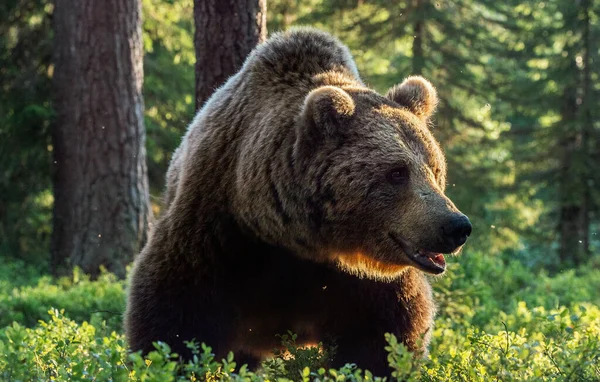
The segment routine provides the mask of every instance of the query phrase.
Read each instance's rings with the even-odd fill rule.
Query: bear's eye
[[[400,185],[404,184],[408,181],[409,175],[409,173],[408,168],[404,167],[398,167],[389,171],[387,178],[390,183],[396,185]]]

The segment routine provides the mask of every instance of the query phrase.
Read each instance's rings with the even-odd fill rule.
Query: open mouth
[[[411,244],[390,232],[389,236],[394,242],[400,246],[408,258],[413,262],[415,266],[423,271],[433,274],[440,274],[444,272],[446,268],[446,263],[444,254],[435,252],[431,252],[421,249],[415,249]]]

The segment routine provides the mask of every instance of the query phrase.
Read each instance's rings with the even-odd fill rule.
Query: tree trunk
[[[574,27],[581,32],[581,41],[574,47],[570,48],[568,71],[572,77],[565,93],[565,104],[561,112],[562,116],[561,123],[568,132],[562,140],[564,152],[561,163],[559,188],[560,194],[560,214],[559,229],[561,238],[560,245],[560,257],[563,262],[577,266],[586,261],[590,255],[590,216],[592,207],[591,195],[595,171],[592,148],[593,130],[593,119],[591,113],[591,83],[592,85],[590,52],[591,50],[589,1],[582,1],[578,9],[577,22]],[[578,60],[572,59],[579,56]]]
[[[424,63],[423,41],[424,35],[424,12],[423,5],[421,0],[415,0],[414,5],[414,9],[416,20],[413,28],[413,32],[412,59],[412,75],[423,75]]]
[[[561,112],[561,124],[562,133],[559,146],[562,150],[559,171],[559,213],[558,230],[560,234],[560,243],[559,254],[562,264],[577,265],[581,243],[580,227],[581,205],[581,190],[579,178],[577,174],[578,164],[576,160],[581,138],[577,128],[576,119],[577,111],[576,96],[577,90],[575,85],[567,85],[564,95],[564,102]],[[577,68],[571,65],[572,73],[576,74]]]
[[[597,171],[592,160],[593,155],[591,147],[593,131],[593,121],[591,113],[591,86],[592,82],[591,73],[591,64],[590,53],[591,49],[590,26],[590,1],[583,1],[580,6],[582,10],[583,33],[582,34],[583,46],[582,63],[583,67],[582,86],[582,92],[580,110],[580,118],[582,125],[582,149],[584,152],[584,172],[582,182],[583,189],[582,204],[580,219],[582,238],[582,253],[587,260],[590,255],[590,221],[591,199],[593,172]]]
[[[65,274],[75,265],[95,277],[102,265],[122,278],[126,267],[145,240],[150,216],[143,118],[142,84],[143,80],[141,18],[141,4],[139,0],[82,0],[76,1],[56,0],[54,16],[55,28],[55,68],[54,81],[57,122],[53,134],[55,177],[54,190],[54,227],[52,241],[52,266],[54,274]]]
[[[196,29],[195,34],[196,68],[196,109],[199,109],[215,90],[220,86],[233,74],[240,69],[250,51],[259,43],[266,39],[266,0],[194,0],[194,16]]]

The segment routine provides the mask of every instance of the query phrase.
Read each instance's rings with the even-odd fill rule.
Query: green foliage
[[[296,343],[297,335],[288,331],[288,334],[278,336],[281,340],[282,349],[273,349],[274,358],[264,362],[264,366],[268,373],[277,378],[284,378],[290,376],[304,376],[307,365],[320,370],[325,367],[335,353],[335,349],[324,349],[322,343],[317,344],[317,346],[304,347],[300,346]]]
[[[0,295],[5,295],[15,288],[36,284],[41,276],[41,271],[37,267],[27,264],[20,260],[9,260],[0,257]]]
[[[40,263],[39,258],[48,254],[47,245],[51,228],[50,223],[53,198],[50,189],[51,154],[52,150],[50,135],[51,123],[54,113],[50,105],[52,37],[50,18],[52,7],[47,0],[17,1],[8,0],[0,4],[0,254],[7,254]]]
[[[42,277],[33,285],[28,285],[14,288],[10,290],[5,286],[6,293],[0,294],[0,328],[8,325],[14,321],[29,327],[33,326],[47,316],[47,312],[50,307],[59,307],[63,310],[66,317],[81,322],[85,320],[95,322],[99,320],[105,320],[107,326],[113,330],[121,331],[123,313],[125,304],[124,281],[118,281],[114,275],[103,272],[96,281],[90,281],[89,276],[83,274],[76,268],[72,276],[53,280],[47,276]],[[0,286],[5,284],[1,281]]]
[[[315,357],[302,358],[307,349],[300,349],[288,342],[284,343],[290,354],[298,355],[303,361],[279,352],[273,360],[267,361],[262,369],[252,373],[244,366],[238,367],[231,353],[221,361],[216,361],[209,346],[190,344],[194,354],[191,361],[179,362],[177,354],[173,354],[167,344],[155,343],[156,350],[143,357],[138,353],[128,353],[123,335],[109,331],[104,321],[93,325],[85,321],[79,324],[65,317],[63,311],[49,310],[50,319],[33,328],[26,328],[15,322],[0,335],[0,377],[4,380],[58,380],[173,381],[177,380],[240,381],[296,380],[309,381],[353,381],[382,380],[350,363],[340,369],[325,369]],[[526,323],[517,332],[506,330],[493,333],[486,333],[477,329],[467,328],[465,333],[442,326],[437,328],[435,334],[439,341],[428,359],[415,358],[393,335],[386,335],[392,379],[402,381],[446,381],[463,380],[484,381],[494,378],[511,381],[540,381],[555,380],[590,381],[600,379],[600,308],[581,306],[571,312],[567,309],[547,311],[543,309],[527,310],[525,304],[520,304],[520,309],[506,319]]]
[[[519,261],[503,261],[499,258],[471,252],[459,257],[446,276],[431,279],[439,308],[429,355],[424,358],[414,357],[394,336],[386,335],[388,356],[393,380],[412,381],[452,381],[459,380],[482,381],[497,379],[508,381],[591,381],[600,379],[600,270],[592,264],[553,276],[523,267]],[[346,381],[381,380],[354,363],[339,369],[328,369],[327,364],[336,350],[317,347],[303,347],[292,332],[280,337],[282,345],[257,371],[250,371],[242,365],[236,364],[232,354],[221,360],[216,359],[208,346],[191,343],[193,359],[182,364],[166,343],[156,343],[156,350],[144,357],[137,353],[128,353],[121,325],[125,283],[105,273],[97,281],[91,281],[76,270],[71,278],[63,278],[54,282],[30,269],[16,278],[14,287],[9,289],[11,273],[0,273],[0,286],[10,294],[1,297],[0,310],[0,380],[56,380],[173,381],[177,380],[242,381]],[[15,270],[20,267],[8,265],[5,269]]]
[[[600,152],[600,117],[594,105],[598,103],[598,80],[600,73],[597,69],[598,51],[594,46],[600,34],[597,21],[600,8],[600,2],[586,0],[576,7],[569,0],[537,3],[515,2],[511,11],[518,33],[513,34],[508,53],[520,67],[520,71],[526,74],[514,87],[511,98],[520,98],[508,116],[513,129],[505,136],[514,141],[513,156],[518,163],[517,180],[522,192],[526,192],[537,202],[540,215],[540,224],[536,233],[543,241],[558,240],[558,253],[560,257],[542,265],[554,268],[584,262],[599,244],[593,233],[597,230],[597,221],[600,199],[596,185],[600,181],[596,168]]]
[[[148,174],[152,195],[159,195],[163,192],[164,178],[172,153],[178,145],[187,125],[191,122],[194,114],[194,71],[195,55],[193,41],[193,2],[189,0],[173,2],[167,2],[163,0],[143,0],[144,67],[144,86],[143,93],[145,104],[145,124],[147,132]]]
[[[0,255],[22,259],[48,269],[53,200],[51,177],[53,168],[51,133],[54,121],[52,82],[53,65],[52,60],[53,35],[51,22],[53,6],[48,0],[13,0],[0,3]],[[144,79],[145,123],[147,130],[148,175],[152,194],[157,196],[162,192],[165,174],[172,153],[179,143],[180,138],[194,114],[194,63],[192,1],[143,0]]]
[[[125,365],[126,355],[126,347],[122,337],[114,332],[108,332],[103,324],[94,326],[86,322],[79,324],[63,316],[61,312],[54,309],[49,311],[50,317],[49,321],[43,321],[36,327],[31,329],[15,323],[6,329],[2,335],[0,345],[0,351],[2,355],[0,363],[0,380],[89,380],[93,379],[102,380],[126,380],[128,375]]]
[[[232,354],[220,361],[215,360],[210,347],[205,346],[189,345],[193,352],[193,359],[185,363],[179,362],[177,354],[171,353],[169,346],[163,343],[155,343],[156,350],[143,357],[138,353],[128,353],[123,336],[113,331],[111,333],[103,322],[93,325],[85,321],[79,324],[65,317],[62,312],[52,308],[49,312],[50,320],[41,322],[36,328],[27,328],[15,323],[6,329],[0,336],[0,380],[55,380],[84,381],[88,380],[145,381],[263,381],[275,378],[280,381],[302,379],[307,381],[311,379],[326,381],[345,380],[349,377],[355,377],[354,380],[364,380],[360,377],[361,372],[350,366],[337,370],[326,371],[322,368],[312,374],[308,364],[300,372],[279,377],[273,377],[268,370],[256,373],[248,371],[246,366],[237,367]],[[301,354],[301,349],[291,348],[294,354]],[[283,364],[293,362],[279,358]]]
[[[504,329],[489,332],[476,328],[469,328],[457,336],[456,331],[441,325],[436,328],[436,332],[442,331],[444,341],[433,347],[434,351],[431,355],[432,361],[424,366],[424,373],[435,380],[448,375],[454,375],[453,379],[484,380],[495,378],[514,381],[529,380],[570,380],[577,381],[600,379],[600,369],[596,366],[600,356],[600,343],[598,336],[600,311],[597,306],[588,305],[577,308],[569,316],[569,310],[563,307],[549,311],[542,308],[528,310],[524,303],[519,303],[518,309],[510,314],[502,313],[497,320],[505,320]],[[454,339],[447,342],[446,337]]]

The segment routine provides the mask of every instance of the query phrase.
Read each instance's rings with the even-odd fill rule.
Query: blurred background
[[[411,74],[422,74],[437,87],[441,100],[434,122],[434,132],[447,153],[449,173],[448,195],[470,216],[475,228],[468,249],[523,262],[526,267],[543,267],[555,271],[591,260],[600,248],[599,222],[600,193],[599,44],[598,1],[498,1],[269,0],[266,10],[266,27],[270,33],[296,25],[312,25],[332,32],[350,47],[365,82],[382,93]],[[0,255],[48,267],[51,241],[54,173],[52,132],[57,124],[53,79],[54,5],[46,0],[7,0],[0,5]],[[195,112],[194,4],[190,1],[143,0],[143,93],[149,187],[154,215],[160,213],[160,198],[170,157]]]

